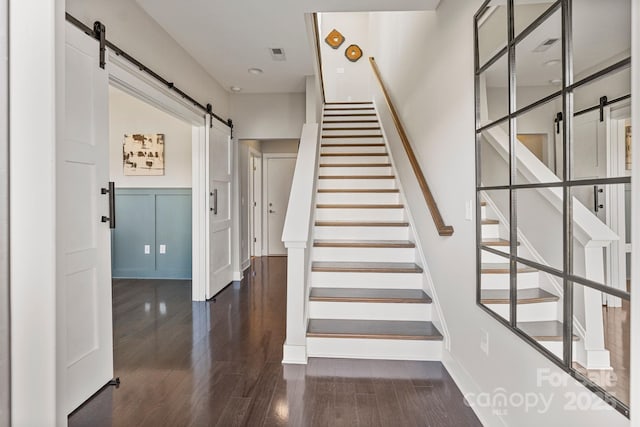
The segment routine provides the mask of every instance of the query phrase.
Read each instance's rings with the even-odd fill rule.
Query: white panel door
[[[209,129],[209,143],[208,147],[209,175],[208,183],[209,189],[209,229],[210,245],[209,252],[210,270],[209,284],[206,297],[211,298],[231,282],[233,278],[232,253],[232,221],[231,214],[232,210],[231,195],[232,173],[232,155],[230,129],[214,120],[213,127]]]
[[[99,67],[99,46],[97,42],[68,23],[66,28],[65,115],[64,137],[57,144],[57,176],[56,193],[58,258],[57,259],[59,299],[67,335],[58,342],[63,348],[65,369],[66,411],[71,412],[113,378],[112,306],[109,222],[101,222],[101,216],[109,216],[108,195],[101,194],[101,188],[107,188],[109,179],[108,158],[108,72]]]
[[[266,192],[267,228],[267,251],[268,255],[287,255],[286,249],[282,240],[282,236],[284,224],[296,161],[296,157],[274,157],[266,159],[266,175],[267,179]]]

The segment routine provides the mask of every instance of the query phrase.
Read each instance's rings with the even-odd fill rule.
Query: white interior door
[[[265,161],[266,187],[266,195],[267,241],[267,251],[268,255],[286,255],[286,249],[282,240],[283,229],[296,161],[296,157],[293,155],[284,157],[267,157]]]
[[[209,195],[209,272],[209,284],[206,297],[211,298],[231,282],[233,278],[232,253],[232,223],[231,212],[232,156],[230,128],[214,121],[213,126],[209,131],[208,159],[209,167],[208,175]]]
[[[101,217],[109,215],[108,194],[101,194],[101,188],[108,187],[109,176],[108,161],[108,72],[99,67],[99,45],[96,41],[68,23],[66,28],[65,71],[65,137],[57,143],[57,179],[56,190],[58,255],[57,260],[59,299],[67,335],[58,342],[65,357],[58,363],[64,363],[66,411],[71,412],[113,378],[112,307],[109,222],[101,222]]]

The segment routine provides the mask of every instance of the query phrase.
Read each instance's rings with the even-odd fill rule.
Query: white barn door
[[[64,336],[59,338],[58,344],[61,348],[64,377],[65,407],[67,414],[76,408],[113,378],[112,302],[110,251],[110,231],[108,222],[102,222],[102,216],[109,216],[109,194],[101,194],[101,188],[108,188],[109,175],[108,162],[108,72],[99,67],[99,43],[67,23],[65,54],[65,135],[57,144],[57,175],[56,192],[58,309],[64,326]]]
[[[209,199],[209,284],[206,295],[207,299],[213,297],[232,281],[233,277],[232,252],[232,195],[231,191],[232,177],[233,152],[231,142],[230,128],[212,119],[214,124],[209,130],[208,147],[209,169],[208,173]]]

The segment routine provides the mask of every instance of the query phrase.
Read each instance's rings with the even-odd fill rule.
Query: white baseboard
[[[305,345],[289,345],[285,343],[283,346],[283,357],[282,364],[302,364],[306,365],[308,360],[307,355],[307,350]]]

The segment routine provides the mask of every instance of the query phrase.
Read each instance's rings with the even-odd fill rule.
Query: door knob
[[[275,213],[275,211],[270,209],[269,212],[270,213]]]

